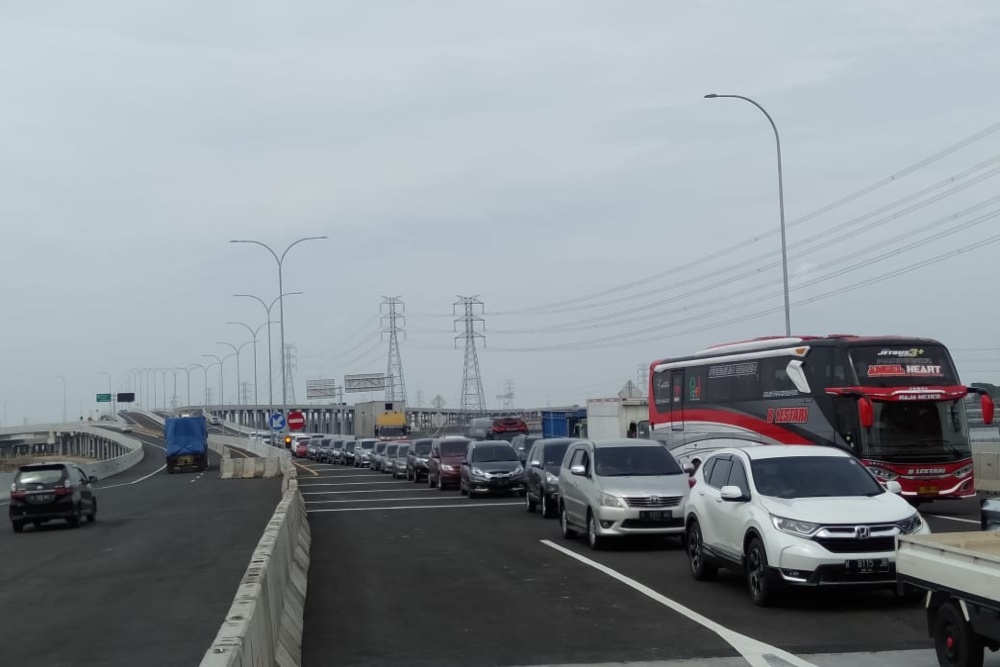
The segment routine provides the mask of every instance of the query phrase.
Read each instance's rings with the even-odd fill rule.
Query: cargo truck
[[[359,438],[365,437],[370,438],[375,437],[387,439],[392,438],[403,438],[409,435],[410,429],[405,411],[401,402],[394,402],[373,401],[355,404],[354,435]]]
[[[166,467],[168,472],[172,474],[180,470],[190,470],[205,471],[208,466],[208,427],[206,418],[202,416],[195,417],[174,417],[166,418],[164,425],[164,437],[166,444]]]
[[[596,440],[613,440],[628,437],[637,437],[639,423],[648,420],[648,400],[644,398],[616,398],[596,398],[587,400],[586,421],[586,434],[589,439]]]

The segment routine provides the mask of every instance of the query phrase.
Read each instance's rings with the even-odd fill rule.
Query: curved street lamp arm
[[[297,240],[288,246],[282,254],[279,260],[279,265],[283,262],[284,258],[293,247],[303,242],[313,240],[324,240],[328,238],[325,234],[324,236],[319,236],[305,237]]]

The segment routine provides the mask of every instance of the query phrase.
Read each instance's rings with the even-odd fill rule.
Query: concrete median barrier
[[[311,536],[303,498],[299,491],[294,466],[289,466],[284,475],[282,497],[251,559],[232,605],[213,643],[200,663],[202,667],[258,667],[268,665],[283,667],[298,667],[301,663],[301,644]],[[250,462],[257,460],[233,458],[232,461]]]
[[[976,487],[979,492],[991,494],[1000,494],[1000,452],[974,452],[973,455],[975,480]]]

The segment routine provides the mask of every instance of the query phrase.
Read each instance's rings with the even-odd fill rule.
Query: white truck
[[[904,536],[897,537],[896,572],[901,593],[908,586],[927,591],[926,604],[928,631],[934,642],[939,664],[943,667],[983,667],[985,649],[1000,650],[1000,525],[992,526],[990,517],[1000,516],[1000,501],[984,501],[983,512],[983,531]]]
[[[649,419],[647,398],[616,398],[596,398],[587,400],[587,438],[595,440],[613,440],[627,437],[630,425]]]

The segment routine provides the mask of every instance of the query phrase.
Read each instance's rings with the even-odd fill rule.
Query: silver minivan
[[[602,441],[577,441],[568,448],[559,473],[559,519],[564,538],[573,538],[578,531],[586,533],[591,547],[597,550],[608,537],[631,535],[673,535],[684,537],[684,511],[690,491],[689,477],[663,443],[642,438]]]

